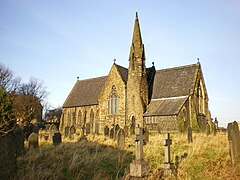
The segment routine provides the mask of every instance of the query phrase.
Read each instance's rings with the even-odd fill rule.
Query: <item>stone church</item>
[[[129,67],[126,68],[119,65],[114,62],[107,76],[98,77],[90,79],[81,80],[77,80],[71,91],[65,101],[62,108],[62,115],[60,125],[60,130],[65,133],[72,129],[80,131],[85,128],[88,133],[103,133],[104,129],[122,128],[127,131],[133,134],[136,126],[146,127],[150,130],[155,131],[177,131],[184,132],[189,126],[195,131],[203,131],[211,122],[210,112],[208,108],[208,97],[200,63],[160,70],[155,69],[154,63],[152,63],[152,67],[146,68],[145,63],[146,59],[145,54],[145,48],[142,39],[138,16],[136,13],[132,42],[129,55]]]

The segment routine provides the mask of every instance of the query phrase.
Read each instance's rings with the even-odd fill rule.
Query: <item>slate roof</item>
[[[120,73],[120,75],[126,85],[127,82],[128,76],[128,69],[119,65],[115,64],[117,68],[119,73]]]
[[[193,64],[191,65],[183,66],[172,68],[160,70],[156,71],[156,74],[154,80],[152,99],[156,99],[172,97],[176,97],[190,95],[191,91],[191,90],[194,86],[199,66],[199,64]]]
[[[65,101],[63,105],[63,108],[70,107],[85,106],[90,105],[94,105],[99,103],[97,101],[107,76],[102,76],[104,77],[99,77],[90,79],[82,80],[78,80],[75,84],[70,93]]]
[[[184,96],[185,97],[172,98],[156,100],[152,100],[150,104],[148,105],[147,110],[144,115],[145,116],[162,116],[173,115],[177,115],[186,101],[188,97]]]

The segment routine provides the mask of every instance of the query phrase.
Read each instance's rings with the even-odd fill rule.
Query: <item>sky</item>
[[[71,0],[67,1],[61,0],[43,0],[39,1],[27,0],[0,0],[0,62],[13,71],[15,75],[21,77],[22,81],[27,82],[31,76],[41,80],[49,93],[47,100],[53,108],[61,106],[78,78],[83,79],[107,75],[115,58],[117,64],[128,67],[128,60],[136,11],[138,12],[143,42],[145,46],[147,68],[154,62],[156,69],[160,69],[196,63],[199,57],[209,98],[209,107],[212,117],[217,117],[221,126],[226,126],[228,122],[240,121],[240,11],[240,0],[172,0],[168,1],[164,0],[149,1],[143,0],[123,0],[119,1],[109,0]]]

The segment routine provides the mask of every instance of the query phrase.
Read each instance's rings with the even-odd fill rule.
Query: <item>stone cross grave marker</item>
[[[228,138],[230,150],[231,160],[232,158],[232,163],[234,166],[240,163],[240,136],[239,129],[238,125],[236,121],[235,121],[231,123],[228,123],[227,130],[228,134]]]
[[[90,123],[87,123],[86,126],[86,135],[89,135],[91,131],[91,127]]]
[[[187,131],[188,143],[192,143],[193,141],[192,132],[192,128],[189,126],[188,125]]]
[[[32,133],[28,138],[28,146],[30,150],[31,146],[33,148],[37,148],[38,146],[38,134],[36,133]]]
[[[135,140],[135,144],[136,150],[135,155],[135,159],[130,165],[130,176],[133,177],[140,177],[140,178],[148,176],[149,172],[149,167],[147,163],[147,162],[144,161],[143,152],[143,138],[144,140],[143,132],[142,128],[138,127],[137,126],[135,133],[136,133]]]
[[[119,148],[123,150],[125,146],[125,133],[123,129],[121,129],[123,128],[119,129],[117,136],[117,143]]]
[[[162,163],[162,168],[164,169],[164,173],[167,175],[169,175],[173,173],[174,169],[174,165],[171,161],[171,155],[170,146],[172,143],[172,139],[170,139],[170,133],[166,133],[165,135],[165,139],[163,141],[164,149],[165,161],[166,162]]]
[[[54,132],[53,139],[53,145],[56,146],[62,143],[61,133],[60,132],[56,132],[55,134]]]
[[[104,136],[109,136],[109,130],[108,126],[105,126],[104,131]]]

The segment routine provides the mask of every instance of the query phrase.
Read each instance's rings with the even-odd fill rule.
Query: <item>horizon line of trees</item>
[[[42,121],[43,113],[43,108],[45,108],[46,113],[51,108],[46,100],[48,93],[43,85],[43,81],[33,77],[30,78],[28,82],[22,82],[21,78],[14,75],[13,71],[4,65],[0,63],[0,136],[4,135],[13,130],[15,126],[17,121],[20,121],[28,125],[33,119],[37,119],[38,121]],[[47,113],[44,114],[47,118]],[[60,109],[62,108],[57,108]]]

